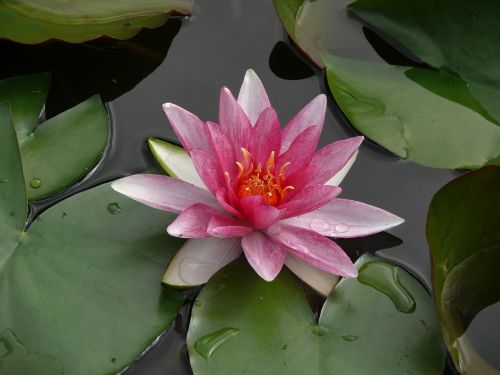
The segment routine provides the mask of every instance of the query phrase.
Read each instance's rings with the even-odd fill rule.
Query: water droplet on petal
[[[416,308],[416,301],[410,293],[401,282],[399,276],[399,269],[397,266],[378,261],[365,263],[359,270],[358,281],[377,290],[390,298],[398,311],[405,313],[413,313]]]
[[[348,342],[350,342],[354,341],[358,339],[358,336],[352,335],[344,335],[346,336],[342,336],[342,339]]]
[[[215,351],[219,348],[231,338],[240,333],[238,328],[224,328],[213,333],[201,337],[195,342],[194,347],[197,352],[206,359],[209,360]]]
[[[119,214],[121,211],[122,210],[120,206],[116,203],[111,203],[107,206],[107,210],[110,214],[115,215]]]
[[[33,178],[32,180],[31,178],[30,185],[31,187],[37,189],[35,188],[40,188],[42,184],[42,183],[41,179],[37,178]]]
[[[348,231],[348,226],[344,224],[338,224],[334,226],[334,231],[338,233],[344,233]]]
[[[311,230],[321,233],[327,232],[331,229],[331,225],[326,221],[321,219],[314,219],[310,222],[309,226]]]

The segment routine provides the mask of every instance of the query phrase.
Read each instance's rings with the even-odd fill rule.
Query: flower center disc
[[[239,173],[237,179],[236,191],[237,195],[240,199],[246,197],[259,195],[263,197],[266,204],[276,206],[285,198],[287,191],[294,188],[293,186],[282,186],[284,179],[284,172],[290,162],[285,163],[280,169],[278,174],[276,175],[274,160],[274,150],[270,155],[264,166],[260,162],[255,169],[251,155],[246,149],[242,148],[243,156],[242,162],[236,162],[239,169]]]

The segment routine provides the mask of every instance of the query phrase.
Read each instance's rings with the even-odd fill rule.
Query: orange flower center
[[[236,186],[236,193],[239,198],[243,198],[249,196],[259,195],[263,197],[266,204],[277,206],[285,197],[288,190],[295,189],[291,185],[283,187],[285,170],[290,163],[288,162],[283,165],[277,173],[274,162],[275,154],[273,150],[264,165],[260,162],[255,168],[252,161],[252,157],[249,151],[242,147],[243,158],[242,162],[236,162],[239,169]]]

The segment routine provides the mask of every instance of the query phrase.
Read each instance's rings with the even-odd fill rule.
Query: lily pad
[[[444,355],[431,298],[420,284],[406,272],[393,265],[370,256],[365,256],[356,262],[360,272],[359,279],[343,279],[328,298],[324,306],[318,324],[299,287],[289,273],[284,269],[273,282],[267,282],[259,278],[245,262],[237,261],[221,271],[212,278],[201,292],[194,304],[188,335],[188,350],[195,375],[216,374],[220,375],[237,373],[268,375],[274,374],[305,375],[357,375],[362,374],[399,375],[409,373],[417,375],[441,375],[444,367]]]
[[[467,329],[480,312],[500,301],[500,273],[500,234],[498,227],[500,220],[500,166],[488,166],[479,170],[469,173],[454,180],[439,191],[432,200],[428,216],[427,230],[429,245],[431,249],[434,292],[438,314],[446,343],[457,367],[464,374],[473,374],[496,375],[500,374],[500,369],[495,370],[486,363],[475,351],[468,339]],[[500,344],[497,336],[496,345],[492,343],[495,348]]]
[[[500,11],[500,2],[489,0],[468,1],[464,0],[447,0],[443,1],[429,0],[414,1],[410,0],[358,0],[349,5],[349,10],[373,27],[378,32],[396,42],[422,61],[442,71],[452,71],[467,83],[471,93],[492,117],[500,121],[500,67],[498,63],[500,59],[500,50],[491,46],[497,46],[500,29],[498,18]]]
[[[45,211],[29,228],[25,228],[27,205],[20,155],[8,108],[4,104],[0,109],[0,361],[0,372],[8,374],[93,374],[116,373],[132,362],[168,325],[182,302],[163,292],[160,281],[164,268],[180,245],[180,241],[165,235],[165,228],[174,217],[130,200],[113,191],[108,184],[76,195]]]
[[[52,39],[58,39],[74,43],[78,43],[104,36],[120,39],[127,39],[135,35],[144,27],[158,27],[166,21],[169,13],[174,12],[185,14],[189,14],[192,7],[192,0],[129,0],[114,2],[104,2],[96,0],[71,0],[45,1],[17,0],[0,4],[0,17],[2,21],[0,25],[0,37],[28,44],[40,43]]]
[[[12,116],[18,139],[26,184],[26,191],[30,200],[41,199],[60,191],[82,178],[100,159],[107,144],[109,131],[107,113],[98,96],[94,96],[73,108],[62,113],[39,125],[37,124],[49,87],[50,77],[47,73],[13,78],[0,81],[0,102],[9,102],[12,112]]]
[[[339,106],[355,128],[371,139],[399,156],[426,166],[444,168],[477,168],[489,163],[500,160],[500,127],[489,118],[471,95],[465,82],[459,77],[425,69],[387,65],[324,55],[327,66],[327,74],[329,86]]]

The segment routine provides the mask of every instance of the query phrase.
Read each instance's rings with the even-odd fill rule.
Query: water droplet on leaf
[[[354,341],[358,339],[358,336],[352,335],[344,335],[346,336],[342,336],[342,339],[348,342],[350,342]]]
[[[0,178],[0,183],[4,183],[8,182],[8,179],[6,178]]]
[[[358,281],[377,290],[390,298],[398,311],[405,313],[413,313],[416,308],[416,303],[413,297],[400,281],[398,267],[384,262],[375,261],[364,264],[359,270]]]
[[[201,337],[195,342],[194,347],[197,352],[206,359],[209,360],[215,351],[231,338],[239,333],[239,329],[235,328],[224,328],[213,333]]]
[[[195,306],[200,307],[201,305],[202,304],[200,300],[195,300],[194,303]]]
[[[42,181],[38,178],[32,178],[30,182],[30,186],[33,188],[37,188],[41,187],[42,183]]]
[[[107,206],[107,210],[110,214],[115,215],[120,213],[121,211],[121,207],[116,203],[111,203]]]

